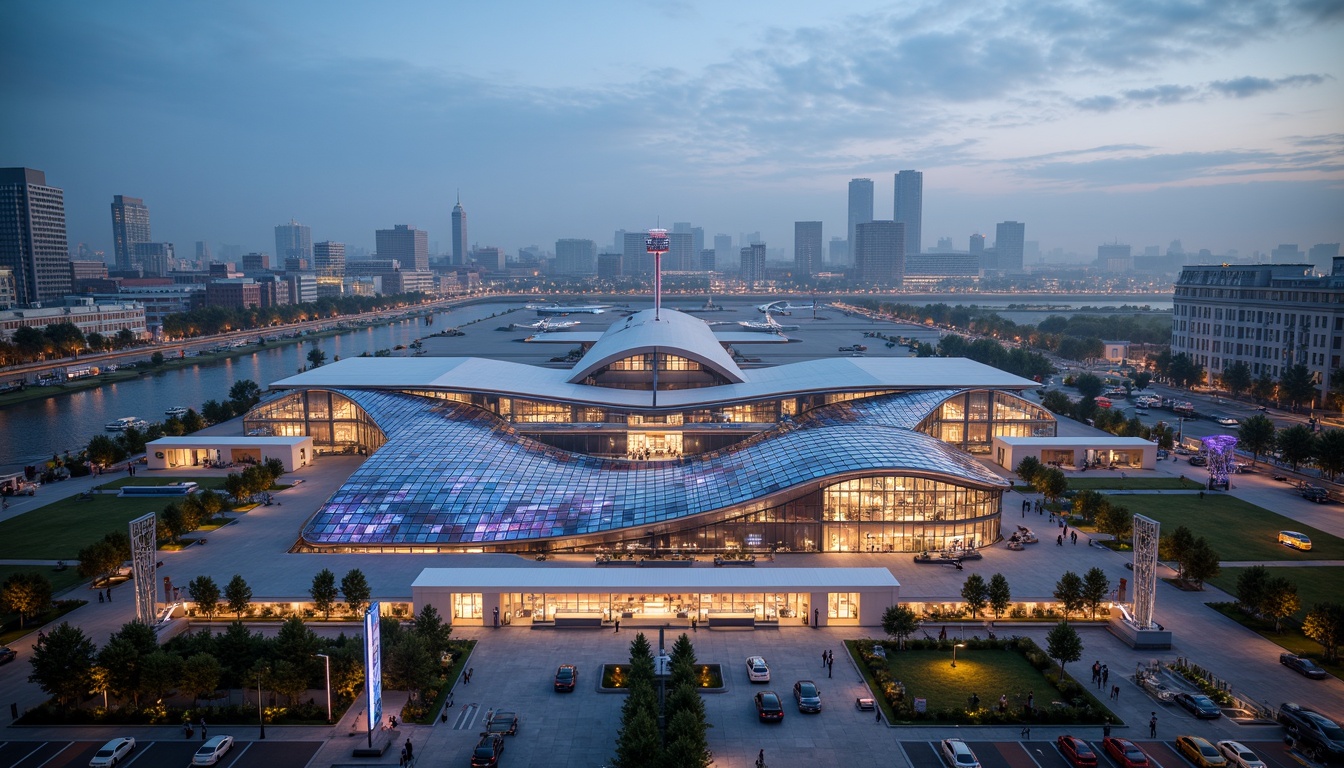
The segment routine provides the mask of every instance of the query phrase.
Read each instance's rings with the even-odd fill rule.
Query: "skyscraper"
[[[903,282],[905,255],[904,247],[905,243],[904,225],[893,221],[877,220],[856,225],[854,256],[855,279],[862,287],[879,286],[898,286]]]
[[[313,258],[313,253],[310,227],[300,224],[292,218],[289,223],[275,226],[276,258],[278,262],[283,264],[286,260],[291,258],[300,259],[311,265]]]
[[[134,243],[151,241],[149,212],[142,199],[115,194],[111,207],[114,241],[115,268],[119,270],[130,270],[133,266]]]
[[[982,255],[985,249],[985,239],[984,235],[976,233],[971,235],[969,241],[969,253],[976,255]]]
[[[465,212],[461,204],[459,195],[451,215],[452,237],[452,266],[465,266],[470,251],[467,237],[467,220]]]
[[[796,221],[795,225],[794,244],[794,278],[806,278],[816,274],[821,266],[823,253],[823,223],[819,221]]]
[[[874,213],[874,186],[872,180],[867,178],[856,178],[849,181],[848,216],[848,231],[849,252],[846,258],[845,266],[855,264],[857,260],[856,235],[856,228],[858,224],[872,222]]]
[[[314,268],[318,278],[343,278],[346,270],[345,244],[340,242],[325,241],[314,244]]]
[[[132,253],[134,263],[140,265],[145,277],[164,277],[176,266],[174,248],[173,243],[159,242],[137,242],[133,244]]]
[[[670,249],[663,261],[664,271],[695,271],[698,265],[698,253],[694,248],[694,238],[688,227],[686,232],[669,232]]]
[[[995,246],[997,269],[1004,272],[1017,273],[1022,272],[1025,247],[1025,224],[1014,221],[1007,221],[996,224],[996,239]]]
[[[765,265],[766,245],[762,243],[753,243],[740,249],[740,277],[748,290],[753,290],[765,279]]]
[[[651,275],[653,271],[653,257],[647,253],[645,240],[647,233],[640,231],[623,231],[622,256],[622,274],[629,276],[640,276]]]
[[[911,170],[902,170],[895,175],[894,198],[894,221],[905,225],[905,255],[917,255],[922,253],[922,188],[923,176],[922,172]]]
[[[731,235],[719,233],[715,235],[713,240],[714,246],[716,264],[721,267],[731,265],[732,263],[732,239]]]
[[[408,225],[395,225],[391,230],[381,229],[376,231],[376,247],[379,259],[395,259],[400,261],[403,271],[428,271],[428,232]]]
[[[555,247],[555,270],[557,274],[566,275],[593,275],[596,270],[596,245],[594,241],[586,239],[557,239]]]
[[[71,280],[63,194],[61,189],[47,186],[44,172],[27,168],[2,168],[0,172],[0,267],[12,270],[15,287],[15,302],[20,305],[62,298],[71,289]]]

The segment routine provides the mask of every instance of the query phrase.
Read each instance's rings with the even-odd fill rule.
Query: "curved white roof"
[[[612,324],[574,367],[567,379],[570,383],[579,383],[599,369],[614,362],[631,356],[659,351],[693,360],[721,375],[731,383],[742,383],[747,379],[707,324],[698,318],[678,311],[663,308],[656,319],[654,310],[644,310],[632,314],[623,321]]]

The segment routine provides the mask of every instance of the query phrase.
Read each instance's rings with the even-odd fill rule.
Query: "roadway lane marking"
[[[36,753],[46,746],[47,742],[40,743],[35,749],[15,762],[15,766],[25,761],[29,757]]]
[[[34,767],[37,768],[42,768],[52,761],[68,748],[73,745],[73,742],[68,742],[59,750],[46,760]]]
[[[122,764],[124,765],[129,765],[137,760],[157,742],[150,742],[143,745],[137,743],[135,750],[131,757]]]
[[[1038,768],[1043,768],[1030,753],[1021,740],[1016,742],[1009,742],[1018,748],[1017,752],[1013,754],[1006,744],[997,748],[999,752],[1012,768],[1030,768],[1030,765],[1034,765]],[[1031,764],[1025,764],[1019,758],[1024,756]]]
[[[480,710],[480,706],[476,702],[463,707],[454,722],[453,730],[469,730],[473,729],[476,716]]]
[[[240,751],[234,754],[232,761],[228,765],[232,766],[239,765],[243,756],[255,742],[247,742],[245,747]]]

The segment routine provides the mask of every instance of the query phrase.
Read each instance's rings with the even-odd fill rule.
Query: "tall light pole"
[[[257,668],[258,682],[258,705],[260,732],[259,739],[264,741],[266,737],[265,733],[264,714],[262,694],[262,677],[264,673],[264,667]]]
[[[951,667],[953,668],[957,667],[956,660],[957,649],[965,647],[965,643],[955,643],[953,646],[953,655],[951,663]]]
[[[316,654],[316,656],[324,659],[326,686],[327,720],[330,724],[332,720],[331,692],[329,656],[326,654]]]

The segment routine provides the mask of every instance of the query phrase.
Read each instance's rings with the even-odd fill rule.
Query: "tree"
[[[236,501],[241,502],[249,495],[249,490],[248,485],[241,473],[229,473],[226,477],[224,483],[225,492]]]
[[[971,616],[973,620],[977,617],[978,612],[984,608],[988,601],[988,588],[983,578],[978,574],[971,574],[967,578],[961,591],[961,596],[966,600],[967,606],[971,611]]]
[[[1043,494],[1046,500],[1053,503],[1059,499],[1068,489],[1067,478],[1061,470],[1053,467],[1045,467],[1037,476],[1033,484],[1036,489]]]
[[[315,347],[308,352],[306,357],[311,368],[321,367],[326,361],[326,353],[319,348]]]
[[[713,754],[709,748],[705,725],[690,711],[682,710],[670,716],[667,728],[667,742],[663,764],[667,768],[708,768],[713,762]]]
[[[366,578],[360,569],[352,569],[341,579],[341,592],[352,613],[359,616],[369,604],[371,597],[371,590]]]
[[[127,454],[118,443],[106,435],[97,435],[91,439],[86,447],[86,457],[95,464],[105,467],[115,463],[125,458]]]
[[[243,577],[239,574],[235,574],[224,589],[224,595],[229,611],[234,613],[236,619],[240,618],[242,612],[247,611],[254,592]]]
[[[202,404],[201,414],[205,421],[211,424],[218,424],[229,420],[235,416],[231,404],[227,402],[221,402],[211,399]]]
[[[1253,463],[1258,462],[1258,456],[1271,450],[1275,444],[1276,428],[1273,422],[1266,416],[1262,414],[1257,414],[1243,421],[1238,429],[1238,442],[1241,448],[1251,452],[1253,456]]]
[[[432,658],[423,638],[416,634],[407,632],[390,650],[384,666],[386,681],[389,687],[410,691],[415,689],[421,680],[427,680],[433,672],[437,661]]]
[[[218,610],[220,597],[220,591],[217,585],[210,576],[201,575],[195,578],[188,584],[188,593],[196,604],[197,610],[204,614],[210,620]]]
[[[193,409],[188,409],[187,414],[182,417],[183,428],[186,434],[191,434],[199,431],[207,426],[205,419],[197,412]]]
[[[124,559],[113,544],[105,540],[81,548],[78,553],[79,563],[78,569],[81,576],[92,579],[97,583],[104,579],[119,568]]]
[[[1053,413],[1064,415],[1070,414],[1073,409],[1073,403],[1067,394],[1059,390],[1049,390],[1042,399],[1042,406]]]
[[[1073,571],[1066,571],[1057,582],[1053,594],[1060,603],[1064,611],[1065,621],[1083,606],[1083,582]]]
[[[1267,585],[1270,579],[1269,569],[1262,565],[1257,565],[1248,568],[1239,575],[1236,585],[1236,594],[1238,602],[1243,609],[1249,613],[1259,613],[1263,605]]]
[[[194,529],[189,523],[188,517],[180,505],[171,502],[162,511],[158,518],[158,524],[162,530],[166,530],[174,543],[178,542],[180,536]]]
[[[1161,536],[1159,543],[1159,556],[1164,560],[1177,562],[1178,578],[1184,578],[1184,565],[1187,554],[1193,549],[1195,538],[1192,532],[1184,526],[1178,526],[1171,534]]]
[[[218,688],[223,670],[218,660],[212,655],[208,653],[197,653],[185,659],[181,672],[180,685],[184,692],[191,694],[194,708],[201,696],[210,694]]]
[[[1134,384],[1134,388],[1140,390],[1145,390],[1152,379],[1152,374],[1145,371],[1140,371],[1130,376]]]
[[[1238,361],[1225,368],[1220,376],[1222,384],[1235,399],[1251,388],[1253,382],[1252,373],[1249,365],[1243,361]]]
[[[1327,477],[1332,480],[1344,472],[1344,430],[1338,429],[1330,429],[1317,434],[1315,441],[1316,464]]]
[[[30,326],[23,326],[16,329],[11,339],[21,357],[28,361],[38,360],[45,356],[50,346],[49,341],[42,331]]]
[[[314,576],[309,592],[314,604],[315,609],[323,614],[325,618],[329,619],[331,610],[338,595],[334,573],[325,567]]]
[[[160,702],[168,690],[177,685],[182,676],[182,661],[179,655],[162,650],[157,650],[141,659],[141,692]]]
[[[1097,514],[1095,523],[1098,530],[1103,533],[1110,534],[1118,540],[1128,539],[1132,535],[1133,513],[1125,506],[1109,503]]]
[[[438,659],[449,643],[452,629],[451,625],[445,624],[434,606],[426,603],[416,615],[412,627],[412,632],[420,637],[424,642],[428,651],[433,659]]]
[[[918,629],[919,621],[913,610],[904,605],[892,605],[885,610],[882,617],[882,628],[887,635],[897,641],[903,649],[904,641]]]
[[[32,650],[30,661],[32,670],[27,680],[36,684],[45,692],[55,698],[60,706],[65,707],[72,701],[76,701],[87,691],[96,648],[92,640],[87,637],[81,629],[63,621],[59,626],[44,635],[40,635]]]
[[[1283,369],[1278,385],[1279,394],[1295,407],[1304,404],[1309,404],[1314,400],[1316,393],[1316,384],[1313,374],[1305,364],[1298,363]]]
[[[1266,370],[1260,377],[1255,380],[1251,386],[1251,394],[1258,400],[1264,402],[1269,401],[1274,399],[1277,391],[1277,384]]]
[[[1100,378],[1093,374],[1089,373],[1085,373],[1076,377],[1074,385],[1084,399],[1094,399],[1101,394],[1104,386]]]
[[[1338,648],[1344,636],[1344,605],[1336,603],[1318,603],[1307,613],[1302,626],[1303,633],[1320,644],[1328,661],[1337,662],[1339,658]]]
[[[1101,511],[1109,506],[1109,501],[1104,495],[1096,491],[1084,489],[1078,492],[1073,501],[1073,513],[1083,516],[1084,520],[1090,523],[1094,522]]]
[[[1279,431],[1276,437],[1276,445],[1284,460],[1288,461],[1295,472],[1300,465],[1310,460],[1315,450],[1315,437],[1310,428],[1305,425],[1299,424]]]
[[[52,585],[45,576],[36,572],[23,572],[10,575],[0,587],[0,608],[6,612],[20,614],[20,628],[24,627],[27,618],[40,613],[50,607],[52,598]]]
[[[1060,676],[1063,676],[1066,663],[1077,661],[1082,657],[1083,645],[1075,629],[1064,620],[1051,629],[1047,636],[1047,656],[1060,662]]]
[[[150,362],[153,367],[159,367],[163,365],[165,361],[165,358],[162,352],[156,351],[150,356]]]
[[[1300,607],[1297,585],[1283,576],[1272,576],[1266,584],[1262,599],[1262,614],[1274,620],[1274,630],[1277,634],[1281,629],[1281,623],[1283,619],[1294,614]]]
[[[234,383],[231,387],[228,394],[232,410],[238,414],[244,414],[254,405],[261,401],[261,389],[257,383],[249,379],[242,379]]]
[[[1086,572],[1083,577],[1081,594],[1083,605],[1090,609],[1091,617],[1095,620],[1097,609],[1110,593],[1111,585],[1109,579],[1103,570],[1097,567],[1093,567]]]
[[[996,573],[991,576],[988,586],[988,600],[990,608],[994,611],[994,616],[996,620],[1011,606],[1011,591],[1007,579],[1000,573]]]
[[[652,714],[643,707],[634,712],[629,720],[623,722],[617,738],[617,747],[614,762],[617,768],[642,768],[661,764],[662,749],[656,722]],[[631,695],[635,694],[632,687]]]
[[[1220,557],[1202,536],[1195,540],[1193,547],[1185,555],[1181,564],[1181,569],[1184,579],[1192,583],[1198,589],[1202,590],[1204,581],[1216,577],[1220,571]]]
[[[1027,456],[1022,459],[1016,467],[1015,472],[1022,481],[1030,487],[1035,477],[1043,467],[1042,463],[1035,456]]]

